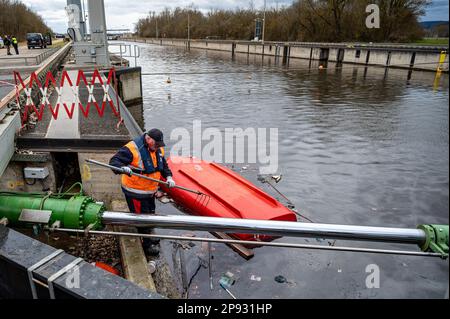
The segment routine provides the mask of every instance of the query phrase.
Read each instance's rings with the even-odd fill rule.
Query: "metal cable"
[[[286,248],[309,249],[355,252],[368,253],[373,253],[397,255],[419,256],[424,257],[438,257],[445,259],[448,257],[438,253],[395,250],[364,248],[337,246],[325,246],[305,244],[280,243],[274,242],[262,242],[228,239],[221,239],[197,237],[178,236],[168,235],[156,235],[105,231],[83,230],[59,228],[51,228],[50,231],[66,232],[71,233],[79,233],[99,235],[127,236],[131,237],[152,238],[158,238],[164,240],[196,241],[205,242],[211,242],[227,244],[240,244],[250,246],[258,246],[281,247]]]

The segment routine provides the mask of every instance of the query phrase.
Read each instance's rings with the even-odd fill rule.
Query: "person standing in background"
[[[8,35],[5,35],[4,38],[4,45],[6,46],[7,54],[8,55],[12,55],[10,51],[11,42]]]
[[[11,39],[11,42],[14,48],[16,55],[19,55],[18,44],[17,38],[14,35]]]

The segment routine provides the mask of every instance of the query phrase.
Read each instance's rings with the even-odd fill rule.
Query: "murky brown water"
[[[192,120],[201,120],[204,127],[216,127],[222,130],[228,127],[277,127],[279,131],[279,170],[284,176],[278,187],[302,213],[316,222],[376,226],[415,227],[423,222],[448,224],[449,194],[449,95],[448,74],[436,81],[434,73],[390,69],[345,65],[337,70],[333,64],[320,71],[316,62],[310,66],[308,61],[290,61],[290,70],[278,65],[273,59],[256,56],[239,56],[233,61],[228,53],[197,51],[186,52],[181,49],[140,44],[142,57],[138,61],[144,72],[165,74],[143,77],[144,99],[144,115],[147,129],[155,126],[165,131],[167,138],[175,127],[183,127],[192,132]],[[209,290],[208,269],[201,268],[192,283],[191,298],[229,297],[218,285],[221,274],[228,270],[239,278],[231,290],[240,298],[443,298],[448,288],[449,270],[447,261],[428,258],[265,248],[257,248],[253,260],[245,261],[222,245],[215,243],[213,268],[214,290]],[[381,271],[381,288],[366,289],[367,264],[377,264]],[[268,188],[257,181],[258,165],[245,165],[249,167],[240,173],[270,194],[276,195]],[[185,252],[188,259],[188,275],[197,269],[200,244]],[[360,247],[409,248],[399,245],[337,242],[336,245],[352,245]],[[324,244],[315,240],[285,238],[277,241]],[[168,72],[212,72],[213,73],[171,75],[171,85],[166,82]],[[158,209],[165,213],[176,213],[176,209],[162,204]],[[273,280],[278,274],[288,278],[288,283],[280,284]],[[261,277],[261,281],[250,280],[251,275]],[[169,146],[175,142],[167,139]]]

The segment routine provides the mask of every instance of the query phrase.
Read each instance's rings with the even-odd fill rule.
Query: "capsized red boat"
[[[215,163],[186,157],[171,157],[167,161],[174,178],[178,185],[199,191],[210,196],[210,198],[202,198],[195,194],[179,189],[162,186],[162,190],[167,193],[187,214],[211,217],[234,218],[266,220],[291,221],[297,221],[296,216],[291,210],[284,206],[274,198],[261,190],[238,174],[231,170]],[[236,238],[244,240],[267,241],[272,240],[276,237],[248,234],[228,234]]]

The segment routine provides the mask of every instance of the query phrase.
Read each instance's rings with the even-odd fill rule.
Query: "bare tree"
[[[420,16],[424,14],[424,10],[430,2],[429,0],[296,0],[292,5],[266,11],[266,40],[279,41],[293,40],[306,41],[370,41],[374,42],[385,41],[409,41],[421,38],[423,33],[419,23]],[[213,37],[223,39],[242,39],[246,40],[254,38],[256,12],[253,0],[249,0],[249,9],[222,10],[214,9],[205,14],[195,8],[189,8],[191,23],[191,38]],[[150,15],[139,21],[136,26],[137,33],[142,36],[152,36],[149,25],[154,27],[157,18],[159,30],[167,37],[186,38],[187,9],[176,8],[172,9],[167,8],[157,16]],[[368,29],[365,25],[366,14],[365,10],[367,5],[374,3],[380,6],[381,29]]]

